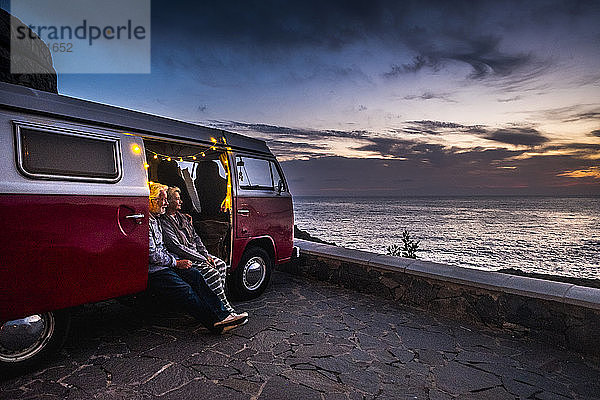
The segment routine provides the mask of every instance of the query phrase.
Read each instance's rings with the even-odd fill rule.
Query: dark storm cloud
[[[501,32],[516,24],[546,29],[559,21],[564,22],[566,12],[573,22],[597,12],[592,1],[575,1],[567,8],[562,0],[528,2],[526,8],[519,0],[499,4],[492,1],[473,2],[466,0],[448,2],[442,1],[402,2],[391,0],[362,1],[358,0],[334,0],[330,1],[310,0],[283,2],[273,0],[253,1],[231,1],[210,4],[154,0],[153,4],[153,18],[152,27],[156,37],[168,49],[174,41],[189,49],[190,54],[197,53],[198,43],[213,45],[215,54],[200,54],[196,61],[201,63],[225,55],[225,59],[238,58],[240,52],[258,55],[265,62],[282,62],[303,49],[335,51],[359,44],[376,42],[392,54],[400,54],[399,61],[404,58],[407,51],[414,56],[410,62],[400,61],[380,73],[387,78],[414,73],[426,68],[438,70],[452,63],[461,63],[470,67],[469,78],[475,80],[487,78],[503,79],[493,83],[513,89],[546,73],[549,62],[534,55],[535,45],[523,42],[533,50],[523,52],[507,50],[503,45]],[[344,65],[338,72],[342,74],[355,73],[354,69]]]
[[[337,49],[362,39],[371,32],[376,32],[389,28],[389,22],[382,24],[390,12],[404,14],[405,7],[394,2],[378,1],[369,2],[359,1],[323,1],[311,0],[283,2],[273,0],[251,1],[233,1],[214,3],[209,6],[201,2],[193,3],[187,2],[153,1],[153,29],[159,29],[161,34],[177,34],[170,28],[174,26],[187,27],[190,34],[189,40],[211,40],[219,42],[240,41],[263,48],[282,48],[314,46],[332,49]]]
[[[593,131],[589,133],[591,134],[589,135],[593,136],[600,137],[600,129],[596,130]]]
[[[367,2],[360,0],[308,0],[283,2],[276,0],[251,1],[247,0],[234,0],[207,5],[202,2],[176,2],[164,0],[152,0],[153,28],[165,33],[173,33],[185,27],[190,34],[189,40],[209,38],[218,41],[243,38],[262,46],[291,46],[320,45],[334,48],[353,43],[366,37],[374,37],[388,41],[414,38],[435,32],[437,27],[431,23],[437,22],[441,29],[449,29],[456,25],[467,28],[477,26],[483,15],[509,10],[505,25],[520,17],[519,23],[540,24],[550,24],[567,15],[573,19],[597,12],[596,2],[583,0],[579,1],[530,1],[525,8],[521,1],[505,1],[499,8],[494,1],[455,0],[451,2],[438,0],[430,1],[415,1],[375,0]],[[501,71],[515,60],[494,56],[494,51],[490,52],[490,40],[473,39],[472,50],[456,54],[471,61],[470,57],[488,59],[489,65]],[[407,69],[418,68],[419,64],[429,62],[418,58]]]
[[[391,70],[382,75],[387,78],[392,78],[409,73],[413,73],[427,67],[437,71],[450,61],[461,62],[470,65],[472,70],[469,76],[470,79],[481,79],[491,76],[506,77],[518,71],[522,72],[527,67],[532,65],[534,60],[530,54],[508,53],[500,50],[501,38],[491,35],[484,35],[474,38],[469,34],[458,32],[451,35],[454,40],[441,48],[434,46],[430,41],[435,38],[426,36],[419,32],[409,42],[413,50],[420,53],[412,59],[412,63],[391,66]]]
[[[536,129],[523,127],[516,127],[512,128],[507,128],[494,130],[487,133],[484,138],[502,143],[514,145],[531,146],[537,146],[545,143],[549,141],[549,139],[545,137],[538,131]]]

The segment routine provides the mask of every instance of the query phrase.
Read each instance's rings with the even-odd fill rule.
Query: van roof
[[[211,138],[220,139],[225,138],[228,147],[238,150],[248,150],[270,155],[272,154],[264,141],[239,134],[140,112],[43,91],[32,89],[22,86],[0,82],[0,107],[11,109],[33,114],[63,118],[75,122],[81,122],[153,136],[175,139],[189,140],[206,144],[212,144]]]

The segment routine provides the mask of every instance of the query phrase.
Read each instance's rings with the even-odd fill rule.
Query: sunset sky
[[[230,1],[210,6],[200,2],[152,1],[152,74],[59,75],[59,93],[203,124],[265,139],[282,164],[294,195],[430,195],[493,194],[600,195],[600,1],[303,1],[293,2],[259,1]]]

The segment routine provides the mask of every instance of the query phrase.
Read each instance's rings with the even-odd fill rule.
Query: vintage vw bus
[[[68,331],[70,307],[143,291],[146,287],[148,267],[148,181],[155,181],[182,189],[183,211],[193,216],[194,225],[210,252],[222,258],[231,265],[229,286],[238,297],[251,298],[260,295],[268,284],[273,265],[289,261],[298,250],[293,248],[293,220],[292,199],[279,164],[263,141],[232,133],[0,82],[0,255],[0,368],[31,364],[60,346]]]

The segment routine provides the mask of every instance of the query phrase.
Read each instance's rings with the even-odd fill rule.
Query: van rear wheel
[[[65,310],[37,314],[3,323],[0,328],[0,370],[4,373],[16,373],[31,369],[48,358],[61,348],[67,336],[70,325],[70,313]]]
[[[242,300],[246,300],[259,297],[265,290],[269,282],[273,266],[273,261],[267,252],[262,247],[251,247],[244,252],[240,263],[232,276],[233,280],[231,287],[235,298]]]

